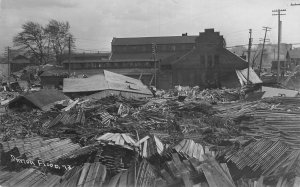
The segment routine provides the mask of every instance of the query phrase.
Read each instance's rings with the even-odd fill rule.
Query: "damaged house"
[[[33,109],[33,108],[38,109],[44,111],[49,111],[54,106],[56,102],[63,101],[68,101],[71,99],[65,95],[60,91],[53,89],[44,89],[46,90],[41,90],[37,92],[28,93],[21,95],[18,96],[11,100],[8,104],[8,108],[12,110],[23,111],[27,111]]]

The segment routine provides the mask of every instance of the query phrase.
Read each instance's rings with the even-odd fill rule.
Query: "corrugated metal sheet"
[[[265,172],[270,172],[273,165],[279,162],[283,159],[284,155],[290,148],[285,144],[279,141],[273,141],[269,139],[262,139],[255,142],[251,143],[242,149],[238,150],[240,151],[235,151],[227,153],[225,157],[226,159],[231,161],[236,164],[237,167],[241,170],[242,170],[246,167],[250,167],[253,172],[258,171],[262,173]]]
[[[236,70],[236,73],[239,79],[241,85],[244,86],[246,83],[247,85],[248,69],[247,67],[246,69],[240,70]],[[249,79],[250,83],[254,84],[258,84],[263,82],[262,81],[250,66],[249,73]]]

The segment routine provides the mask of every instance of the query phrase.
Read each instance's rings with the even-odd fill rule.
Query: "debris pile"
[[[198,87],[197,86],[192,88],[188,87],[176,86],[175,89],[167,91],[166,93],[160,94],[161,96],[166,98],[170,97],[179,96],[183,96],[187,98],[188,99],[193,99],[204,100],[211,103],[225,102],[236,101],[240,99],[245,95],[244,90],[239,88],[237,89],[207,89],[203,90]]]
[[[208,90],[200,91],[196,88],[188,88],[186,98],[182,100],[177,97],[183,95],[169,92],[169,97],[135,99],[118,96],[111,96],[96,100],[84,98],[65,103],[57,102],[46,109],[41,105],[33,109],[24,111],[10,111],[0,116],[1,170],[0,185],[5,186],[17,185],[70,186],[82,185],[87,186],[194,186],[242,186],[246,184],[276,185],[283,186],[289,183],[295,184],[299,176],[299,164],[300,132],[298,127],[299,121],[300,100],[296,97],[292,98],[286,97],[266,98],[255,101],[239,100],[242,92],[237,90]],[[42,180],[31,181],[34,176]]]

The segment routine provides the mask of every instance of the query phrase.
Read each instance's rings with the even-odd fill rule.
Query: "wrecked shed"
[[[88,98],[100,99],[112,95],[120,95],[129,98],[131,97],[138,98],[153,97],[152,93],[140,80],[132,78],[119,74],[104,70],[96,75],[86,78],[65,78],[63,85],[63,92],[73,97],[80,96],[88,96]]]
[[[43,111],[47,111],[51,109],[51,108],[54,104],[56,102],[64,100],[69,100],[70,98],[65,95],[61,92],[57,90],[52,89],[46,90],[48,89],[44,89],[37,92],[29,93],[22,95],[20,95],[15,98],[9,102],[8,107],[9,109],[24,110],[28,110],[33,108],[37,108]]]

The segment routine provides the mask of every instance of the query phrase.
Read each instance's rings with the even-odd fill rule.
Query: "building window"
[[[175,51],[176,50],[176,46],[174,45],[172,45],[171,49],[172,47],[172,51]]]
[[[169,64],[167,65],[161,65],[160,69],[163,70],[171,70],[172,68],[173,67]]]
[[[204,55],[200,55],[200,64],[205,67],[205,56]]]
[[[208,63],[208,67],[211,68],[213,67],[213,59],[211,55],[208,55],[207,59]]]
[[[215,66],[218,66],[220,62],[219,61],[219,56],[217,55],[214,56]]]
[[[147,51],[147,47],[146,46],[142,46],[141,48],[142,52],[146,52]]]

